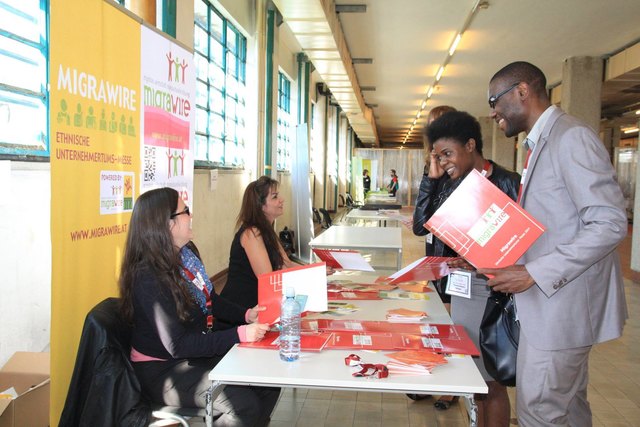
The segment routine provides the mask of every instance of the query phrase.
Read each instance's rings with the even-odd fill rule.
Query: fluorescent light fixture
[[[623,128],[623,132],[626,134],[634,133],[639,131],[639,128],[637,127],[632,127],[624,129]]]
[[[422,110],[424,110],[426,108],[427,100],[425,100],[422,102],[421,109]]]
[[[637,115],[640,115],[640,110],[638,110],[634,113]]]
[[[417,114],[417,119],[419,119],[421,117],[422,113],[423,110],[421,109]]]
[[[458,33],[455,38],[449,50],[449,56],[452,56],[456,50],[459,43],[461,39],[461,35],[462,34]]]
[[[437,73],[435,79],[437,83],[441,78],[444,72],[444,66],[441,66]]]
[[[428,91],[427,94],[427,99],[428,99],[432,96],[433,92],[433,86],[431,86]],[[426,101],[425,102],[426,104]]]

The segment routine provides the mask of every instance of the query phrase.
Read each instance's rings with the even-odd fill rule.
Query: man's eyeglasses
[[[519,82],[512,84],[511,86],[496,95],[489,96],[488,103],[491,109],[494,109],[498,100],[504,95],[510,91],[514,88],[519,85]]]
[[[183,214],[190,215],[190,211],[188,206],[184,206],[186,207],[180,212],[174,213],[170,215],[170,219],[173,219],[178,216]]]

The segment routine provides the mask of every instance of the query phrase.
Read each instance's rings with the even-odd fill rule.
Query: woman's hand
[[[252,323],[246,326],[246,342],[253,342],[261,340],[269,329],[269,325],[265,323]]]
[[[249,312],[248,319],[250,323],[254,323],[257,322],[258,318],[258,313],[266,310],[266,307],[258,305],[256,305],[256,306],[250,309]]]
[[[437,179],[443,176],[445,172],[443,168],[440,165],[438,160],[436,156],[435,150],[431,150],[430,155],[430,162],[428,176],[433,179]]]

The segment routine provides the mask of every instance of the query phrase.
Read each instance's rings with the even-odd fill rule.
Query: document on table
[[[342,249],[323,249],[313,248],[313,252],[323,261],[329,266],[333,268],[348,270],[367,271],[375,271],[363,256],[358,251]]]

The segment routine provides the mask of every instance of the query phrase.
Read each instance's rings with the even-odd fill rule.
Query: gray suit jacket
[[[615,173],[605,148],[591,128],[558,109],[549,118],[530,159],[521,202],[523,207],[546,227],[546,231],[517,262],[524,265],[537,284],[516,296],[516,305],[522,332],[534,347],[543,350],[557,350],[587,346],[619,337],[628,316],[627,311],[620,263],[616,248],[626,234],[627,222],[621,190],[615,179]]]

